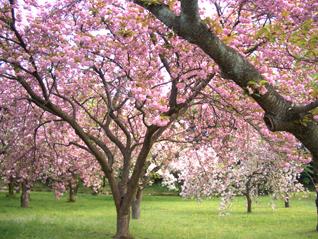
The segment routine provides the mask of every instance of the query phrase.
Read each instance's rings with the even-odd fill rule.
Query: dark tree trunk
[[[30,195],[30,189],[26,182],[23,182],[22,184],[21,201],[21,207],[23,208],[27,208],[29,207]]]
[[[316,194],[316,198],[315,202],[316,206],[317,219],[316,230],[318,233],[318,156],[315,156],[312,163],[313,165],[313,177],[312,177],[315,188]]]
[[[69,188],[69,197],[68,202],[75,202],[76,200],[76,193],[75,193],[73,188],[71,185]]]
[[[102,179],[103,182],[102,187],[104,188],[105,187],[107,182],[107,179],[104,175],[103,177],[103,181]]]
[[[14,197],[15,193],[15,189],[14,191],[15,187],[15,185],[13,181],[10,181],[8,184],[8,195],[6,196],[10,197]]]
[[[249,193],[246,194],[247,209],[247,213],[251,213],[252,211],[252,200]]]
[[[251,183],[252,177],[251,175],[245,185],[245,187],[246,193],[245,193],[247,208],[247,213],[251,213],[252,211],[252,206],[251,191]]]
[[[289,208],[290,206],[289,199],[288,195],[286,198],[285,196],[284,202],[285,208]]]
[[[318,233],[318,191],[316,191],[316,201],[315,199],[317,214],[317,221],[316,230]]]
[[[78,188],[77,184],[75,185],[71,183],[73,182],[70,182],[69,185],[69,197],[68,202],[74,202],[76,201],[77,189]]]
[[[116,234],[114,237],[114,239],[132,239],[131,235],[129,233],[130,214],[129,212],[124,213],[118,212],[117,212],[117,229]]]
[[[139,188],[137,191],[135,198],[133,199],[132,206],[132,219],[139,219],[140,217],[141,209],[140,207],[142,199],[142,189]]]
[[[19,194],[21,190],[21,186],[20,183],[15,183],[14,187],[16,195],[17,194]]]

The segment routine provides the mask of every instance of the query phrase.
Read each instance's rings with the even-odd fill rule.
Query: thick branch
[[[181,17],[183,16],[187,18],[188,21],[194,22],[199,20],[198,7],[198,0],[181,0],[181,8],[182,14],[181,12]]]
[[[147,9],[152,13],[161,21],[167,26],[170,28],[178,28],[178,17],[170,10],[168,5],[164,4],[150,4],[143,0],[134,0],[135,3]]]
[[[158,126],[150,126],[147,130],[145,135],[144,142],[140,151],[137,157],[135,166],[131,177],[128,184],[126,196],[125,195],[121,210],[125,211],[129,210],[130,204],[131,201],[136,192],[140,177],[150,150],[153,144],[153,142],[152,138],[154,134],[159,128]]]
[[[314,101],[306,105],[298,105],[290,108],[290,112],[291,111],[295,113],[305,113],[310,111],[318,107],[318,100]]]

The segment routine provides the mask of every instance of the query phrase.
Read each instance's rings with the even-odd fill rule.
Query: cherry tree
[[[21,1],[20,5],[13,1],[1,1],[1,22],[0,77],[17,83],[24,88],[33,103],[68,123],[82,141],[84,146],[100,164],[110,183],[118,215],[117,238],[128,238],[129,209],[144,169],[146,159],[151,147],[197,97],[206,89],[205,97],[214,102],[221,100],[234,104],[234,108],[228,103],[226,109],[241,114],[241,109],[247,109],[246,114],[253,115],[248,120],[268,134],[260,124],[265,110],[265,122],[271,131],[287,131],[295,136],[316,156],[317,126],[311,111],[315,106],[315,87],[310,84],[310,77],[316,73],[315,57],[314,36],[315,22],[307,19],[314,18],[314,8],[310,7],[311,1],[303,1],[292,15],[282,9],[292,9],[295,5],[291,0],[269,5],[262,1],[213,1],[213,13],[199,10],[197,1],[173,1],[166,2],[156,1],[134,1],[149,10],[172,31],[134,4],[117,1],[100,1],[80,2],[68,0],[61,3],[41,5],[36,1]],[[238,94],[240,87],[257,102],[249,101],[243,94]],[[207,134],[202,132],[191,139],[195,141]],[[228,136],[215,140],[226,144]],[[277,141],[282,141],[282,135],[275,135]],[[297,41],[303,33],[305,41]],[[278,34],[282,29],[289,34]],[[294,140],[284,135],[289,143]],[[289,81],[297,76],[298,81]],[[211,125],[206,123],[202,129]],[[312,90],[308,96],[307,89]],[[207,114],[212,111],[203,110]]]
[[[306,190],[302,184],[298,182],[298,177],[299,179],[300,174],[303,170],[301,166],[297,164],[297,162],[292,163],[285,162],[285,167],[280,168],[276,168],[275,173],[276,174],[272,174],[272,179],[268,182],[270,183],[269,187],[273,193],[273,198],[275,199],[280,198],[284,200],[285,209],[286,208],[290,207],[290,196],[296,192],[301,192],[306,191]]]
[[[43,6],[34,1],[24,1],[19,4],[15,1],[1,1],[0,20],[1,37],[0,60],[2,64],[0,68],[0,77],[5,81],[11,81],[24,89],[26,98],[41,109],[52,114],[55,120],[66,122],[82,141],[77,146],[89,152],[99,164],[109,183],[117,212],[117,230],[115,238],[130,238],[129,231],[130,207],[143,173],[146,160],[153,145],[161,136],[191,104],[214,76],[214,64],[208,64],[206,57],[198,48],[184,54],[182,50],[191,47],[188,43],[179,41],[177,37],[167,33],[159,23],[153,28],[149,28],[152,18],[144,18],[143,11],[138,7],[133,7],[126,11],[126,5],[120,2],[111,4],[101,1],[83,2],[65,1]],[[138,41],[134,40],[138,35]]]
[[[289,163],[281,158],[283,157],[275,152],[264,142],[253,139],[251,143],[246,145],[251,148],[248,150],[241,149],[237,147],[232,150],[231,158],[226,159],[219,157],[215,150],[210,146],[201,145],[195,148],[188,148],[181,152],[179,158],[174,161],[170,166],[170,170],[178,173],[177,179],[168,172],[164,175],[166,183],[172,187],[176,183],[181,183],[182,187],[181,196],[200,199],[218,196],[222,197],[220,207],[221,213],[225,213],[228,208],[233,197],[237,195],[242,195],[246,197],[247,213],[252,212],[252,199],[258,197],[261,192],[268,192],[275,195],[275,197],[280,196],[286,197],[286,194],[303,191],[303,186],[298,182],[297,178],[302,169],[298,161]]]
[[[29,207],[29,192],[34,182],[38,180],[44,180],[47,169],[47,163],[40,150],[42,142],[40,140],[36,140],[35,131],[39,121],[38,115],[41,113],[38,109],[33,109],[32,105],[21,98],[21,94],[9,94],[7,87],[7,91],[3,91],[1,95],[1,119],[0,123],[1,137],[1,146],[2,150],[1,157],[1,176],[8,184],[9,194],[14,194],[14,185],[21,184],[22,188],[21,193],[21,207]]]
[[[287,198],[289,193],[302,190],[302,186],[297,182],[297,177],[302,170],[301,165],[309,162],[308,154],[298,150],[291,150],[297,142],[290,137],[283,138],[270,134],[253,121],[238,107],[234,108],[224,97],[216,100],[206,95],[202,104],[194,106],[188,111],[184,118],[183,127],[187,129],[182,137],[184,140],[183,145],[176,151],[181,152],[179,160],[175,161],[163,172],[164,184],[173,189],[179,181],[174,174],[178,173],[181,182],[185,182],[183,186],[182,196],[201,198],[216,195],[222,196],[221,211],[226,211],[233,195],[243,195],[247,198],[248,211],[251,211],[252,198],[258,196],[260,185],[265,190],[271,192],[277,197]]]
[[[13,85],[7,84],[1,95],[1,119],[0,123],[1,135],[1,176],[8,183],[9,193],[10,196],[14,194],[14,188],[18,185],[22,185],[21,204],[22,207],[28,207],[29,203],[29,194],[34,182],[39,181],[46,182],[48,179],[53,180],[53,187],[58,195],[61,193],[61,186],[66,184],[70,191],[69,200],[74,202],[75,198],[75,193],[79,178],[84,181],[84,185],[93,187],[96,191],[100,184],[101,172],[97,163],[91,159],[90,154],[84,150],[74,146],[75,142],[80,140],[66,127],[60,122],[55,122],[51,120],[40,110],[24,99],[24,94],[18,89],[13,89],[9,90]]]
[[[45,178],[49,179],[50,185],[54,191],[57,199],[59,199],[66,190],[68,190],[68,202],[75,202],[78,188],[81,182],[82,182],[84,186],[92,188],[92,190],[96,192],[101,188],[103,175],[100,166],[88,151],[83,148],[79,147],[81,142],[73,131],[64,123],[60,121],[57,122],[49,120],[45,120],[38,129],[38,135],[42,135],[45,139],[45,144],[47,155],[49,154],[50,159],[49,164],[49,170]]]
[[[57,199],[59,199],[68,189],[68,202],[75,202],[76,200],[78,189],[81,183],[86,187],[91,188],[93,192],[97,192],[101,189],[103,181],[103,174],[100,169],[100,165],[86,152],[82,152],[80,156],[71,154],[64,152],[66,153],[57,158],[57,162],[51,164],[51,171],[48,176],[51,185]],[[78,151],[78,148],[70,147],[66,147],[68,151],[74,152]]]
[[[315,114],[318,103],[316,99],[317,93],[317,86],[315,82],[317,70],[317,15],[317,1],[309,0],[300,2],[290,1],[233,1],[229,0],[221,1],[205,1],[205,4],[196,0],[168,1],[156,1],[134,0],[135,3],[148,10],[161,22],[179,36],[201,49],[219,66],[222,79],[232,81],[255,101],[255,109],[261,109],[264,113],[263,119],[269,130],[275,132],[284,131],[293,135],[311,152],[313,159],[313,166],[315,174],[315,183],[318,183],[318,150],[317,146],[318,134],[318,127]],[[257,118],[257,114],[251,114],[253,118]],[[318,208],[318,190],[316,204]]]

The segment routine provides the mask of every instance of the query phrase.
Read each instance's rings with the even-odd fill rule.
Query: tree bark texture
[[[30,197],[30,189],[26,182],[23,182],[22,184],[21,199],[20,197],[21,201],[21,207],[23,208],[27,208],[29,207]]]
[[[69,185],[69,197],[68,202],[74,202],[76,201],[76,197],[77,191],[76,193],[77,189],[76,191],[76,185],[74,188],[74,184],[73,186],[71,182]]]
[[[285,197],[284,204],[285,208],[289,208],[290,206],[289,197]]]
[[[317,221],[316,230],[318,233],[318,191],[316,191],[316,200],[315,200],[317,215]]]
[[[15,186],[14,182],[10,181],[8,184],[8,195],[6,196],[10,197],[14,197],[15,193]]]
[[[317,221],[316,228],[317,233],[318,231],[318,158],[315,158],[317,159],[312,162],[313,166],[313,182],[315,186],[316,196],[315,204],[316,204]]]
[[[251,213],[252,211],[252,200],[249,193],[248,193],[244,196],[246,196],[247,209],[247,213]]]
[[[123,213],[119,212],[118,214],[117,212],[117,227],[116,234],[114,237],[114,239],[132,239],[132,237],[129,233],[130,214],[129,212]]]
[[[141,210],[142,193],[142,189],[139,188],[134,199],[133,198],[132,207],[132,219],[138,219],[140,218]]]

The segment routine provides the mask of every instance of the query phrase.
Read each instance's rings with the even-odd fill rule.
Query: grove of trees
[[[104,175],[109,183],[117,214],[117,228],[115,238],[131,238],[129,231],[131,207],[140,203],[142,187],[148,182],[149,165],[156,164],[152,169],[157,172],[161,167],[168,171],[170,161],[181,157],[179,153],[189,150],[183,158],[190,169],[188,175],[183,174],[184,180],[192,178],[191,173],[206,168],[196,164],[198,151],[200,160],[209,168],[207,178],[216,176],[214,169],[221,170],[219,180],[225,184],[221,174],[233,175],[235,186],[231,181],[228,185],[246,196],[248,202],[253,191],[251,175],[257,176],[258,180],[273,183],[267,187],[288,197],[289,189],[296,185],[295,178],[303,164],[308,163],[311,152],[315,184],[318,185],[318,132],[317,17],[318,2],[314,0],[278,0],[274,1],[256,0],[210,0],[206,1],[188,0],[136,0],[132,1],[112,0],[94,0],[90,1],[72,0],[47,2],[32,0],[0,0],[0,176],[10,184],[17,182],[22,183],[22,205],[28,206],[29,191],[36,180],[51,180],[57,196],[68,188],[71,196],[69,200],[74,202],[77,184],[79,180],[98,191]],[[208,196],[210,188],[223,196],[220,184],[213,184],[215,188],[198,183],[195,187]],[[300,141],[305,150],[296,148]],[[242,181],[234,180],[236,173]],[[247,181],[242,180],[241,175],[247,176]],[[318,188],[316,204],[318,209]]]

